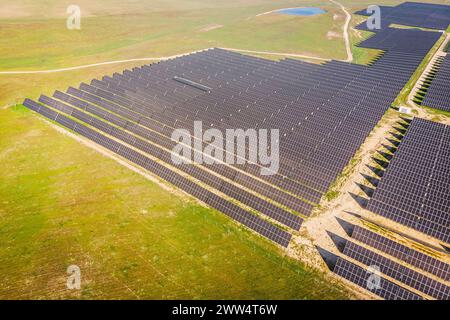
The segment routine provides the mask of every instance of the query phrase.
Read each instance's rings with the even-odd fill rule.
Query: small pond
[[[316,7],[304,7],[300,8],[293,8],[281,9],[276,11],[277,13],[293,15],[306,16],[311,16],[326,13],[326,11],[320,8]]]

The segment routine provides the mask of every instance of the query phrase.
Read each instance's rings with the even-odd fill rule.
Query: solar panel
[[[72,130],[92,140],[106,148],[141,166],[157,175],[188,193],[198,198],[212,207],[222,212],[251,229],[273,241],[283,246],[287,247],[292,236],[289,233],[276,227],[268,222],[248,212],[236,205],[221,198],[215,194],[205,189],[184,177],[132,149],[109,138],[104,136],[80,123],[76,123]],[[55,121],[61,124],[71,123],[70,119],[63,115],[52,110],[47,107],[39,105],[31,100],[26,99],[23,104],[29,108],[36,111],[45,116],[49,115],[53,117]]]
[[[446,5],[422,3],[405,2],[395,7],[380,6],[383,25],[388,26],[393,23],[402,25],[419,27],[431,29],[446,30],[450,22],[450,7]],[[357,11],[356,14],[364,15],[368,15],[367,10]],[[359,28],[366,28],[366,26],[362,26]]]
[[[422,105],[446,111],[450,111],[450,56],[446,55],[445,59],[443,60],[442,64],[439,65],[438,70],[431,83],[428,87],[424,98],[421,102],[421,106]]]
[[[260,198],[225,181],[219,179],[215,176],[205,171],[191,165],[179,165],[177,168],[187,173],[204,183],[229,196],[254,209],[295,230],[299,230],[302,222],[301,218],[286,211]],[[42,95],[38,100],[60,111],[64,111],[77,119],[89,124],[98,129],[149,154],[162,160],[168,164],[172,164],[170,151],[173,145],[169,145],[169,151],[159,148],[137,136],[135,136],[109,124],[99,120],[72,107],[51,98]],[[106,117],[110,122],[120,127],[125,127],[121,118],[111,114]],[[84,105],[85,108],[91,110],[94,114],[106,116],[103,112],[98,112],[99,110],[94,106]],[[128,131],[136,133],[132,127],[127,127]],[[151,138],[152,134],[146,137]]]
[[[430,273],[446,281],[450,281],[450,265],[442,261],[392,240],[388,238],[366,229],[358,226],[355,226],[351,237],[374,248],[386,253],[407,263],[415,267]]]
[[[176,76],[174,76],[174,80],[190,86],[200,90],[203,91],[207,92],[211,91],[211,88],[201,84],[191,81],[191,80]]]
[[[372,274],[367,270],[359,266],[339,257],[333,270],[334,273],[375,294],[386,300],[423,300],[422,297],[380,276],[379,286],[375,286],[369,287],[368,284],[369,278]]]
[[[407,132],[390,162],[388,167],[367,206],[369,210],[424,233],[446,242],[450,242],[450,200],[447,196],[450,192],[450,127],[426,120],[415,118],[411,123]]]
[[[377,266],[382,274],[386,275],[408,286],[424,293],[434,298],[441,300],[445,300],[450,299],[450,287],[425,275],[396,262],[350,241],[347,241],[344,248],[343,253],[347,256],[356,260],[367,266]]]

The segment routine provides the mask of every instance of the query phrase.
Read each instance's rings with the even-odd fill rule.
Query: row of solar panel
[[[88,85],[84,85],[82,88],[85,90],[89,90],[87,86]],[[104,93],[105,92],[99,93],[98,92],[97,88],[96,91],[97,89],[96,94],[104,94],[102,95],[105,96]],[[117,98],[112,97],[108,97],[113,100]],[[315,201],[316,200],[318,199],[316,195],[315,197],[316,197]],[[117,100],[114,102],[119,103]],[[161,120],[163,119],[159,119],[157,120]],[[130,104],[131,103],[127,104],[130,105]],[[172,117],[171,119],[173,119]],[[319,196],[320,198],[320,195]]]
[[[388,28],[384,28],[365,40],[359,43],[358,46],[368,48],[390,51],[405,52],[411,54],[419,54],[421,55],[428,52],[431,48],[441,36],[441,33],[432,31],[414,30],[408,29]]]
[[[448,243],[450,239],[449,234],[449,228],[433,222],[428,220],[424,220],[421,216],[414,215],[407,211],[404,211],[393,205],[387,204],[383,202],[372,199],[369,202],[368,209],[373,212],[406,226],[436,238],[440,240]],[[398,202],[398,206],[402,204]]]
[[[371,278],[374,274],[363,268],[340,257],[339,257],[333,270],[334,273],[363,288],[387,300],[423,300],[422,297],[380,276],[376,282],[372,283]]]
[[[83,91],[71,88],[67,92],[71,94],[106,108],[111,111],[129,118],[139,124],[147,128],[154,130],[169,138],[171,135],[174,128],[167,127],[156,122],[151,121],[150,118],[145,116],[146,109],[138,107],[133,107],[132,110],[126,107],[130,105],[124,104],[114,103],[111,101],[107,101],[98,97]],[[303,202],[303,204],[297,199],[291,196],[287,196],[290,202],[295,202],[297,207],[303,207],[299,211],[307,215],[313,207]],[[302,185],[298,185],[296,189],[297,193],[306,198],[308,194],[301,192]],[[316,193],[307,200],[316,201],[320,198],[320,194]],[[99,94],[98,90],[84,86],[84,89]],[[266,183],[263,187],[267,188]]]
[[[355,225],[350,235],[354,239],[400,260],[410,265],[434,275],[446,281],[450,281],[450,265],[442,261],[411,248],[372,231]]]
[[[443,283],[403,265],[374,252],[350,241],[346,241],[345,246],[342,252],[345,255],[369,267],[376,267],[383,274],[407,286],[423,293],[433,298],[440,300],[446,300],[450,299],[450,287]]]
[[[318,168],[314,169],[313,165],[308,165],[307,170],[301,170],[301,177],[305,179],[304,177],[308,175],[309,171],[314,173],[310,179],[309,183],[313,186],[314,189],[320,189],[322,193],[327,189],[331,181],[335,178],[336,174],[335,171],[339,172],[345,165],[347,161],[341,161],[341,163],[334,164],[340,161],[336,159],[343,159],[340,157],[336,157],[333,161],[329,161],[330,156],[330,152],[324,152],[324,160]],[[307,153],[307,157],[312,159],[313,162],[320,162],[320,158],[316,156],[313,152]],[[327,172],[327,165],[331,165],[333,169],[333,174],[328,174],[324,176],[324,172]],[[284,169],[288,172],[293,172],[296,168],[291,167]],[[357,143],[354,144],[356,149],[361,142],[360,138]],[[346,148],[338,145],[340,150],[345,150]],[[213,112],[210,107],[208,110],[208,114]],[[322,183],[315,182],[315,181],[326,180]],[[348,139],[346,139],[344,143],[348,145]],[[336,146],[336,143],[330,143],[330,145]],[[298,141],[304,140],[303,136],[302,139],[295,139]],[[198,104],[198,101],[195,101],[195,104]],[[351,133],[354,133],[354,125],[353,130]],[[306,149],[304,145],[302,149]],[[308,136],[311,136],[310,131]],[[356,122],[360,124],[360,121]],[[283,174],[283,169],[281,171]],[[348,152],[349,154],[352,152]],[[203,115],[206,116],[207,114]],[[185,110],[187,109],[183,108]]]
[[[437,72],[428,88],[424,98],[421,103],[422,105],[446,111],[450,111],[450,57],[448,54],[439,68]]]
[[[157,144],[150,143],[143,139],[142,131],[138,129],[137,125],[128,123],[119,117],[109,113],[105,115],[105,111],[92,105],[83,102],[79,103],[79,100],[69,99],[73,104],[97,116],[102,117],[118,127],[115,127],[75,108],[63,103],[45,96],[41,96],[39,102],[43,103],[57,110],[65,113],[92,126],[101,131],[169,164],[172,164],[172,156],[171,151],[174,145],[173,142],[167,139],[153,139],[151,132],[147,132],[146,138]],[[299,230],[302,220],[299,216],[294,215],[258,197],[247,191],[219,178],[212,174],[193,165],[178,165],[177,168],[224,194],[231,197],[252,208],[295,230]],[[62,97],[62,93],[56,96]],[[161,148],[160,146],[167,148],[165,149]],[[124,131],[125,128],[128,132]]]
[[[426,3],[420,3],[406,2],[394,7],[380,6],[381,9],[382,25],[386,27],[393,23],[402,25],[419,27],[440,30],[446,30],[450,22],[450,6],[445,5]],[[368,12],[367,9],[356,12],[356,14],[365,15],[370,15],[374,12]]]
[[[216,209],[224,213],[253,230],[283,246],[288,246],[292,234],[278,228],[266,221],[244,210],[238,206],[224,199],[184,177],[138,152],[83,125],[59,113],[28,99],[23,102],[25,106],[62,125],[78,133],[129,160],[157,175],[188,193],[192,195]]]
[[[421,119],[415,118],[408,129],[367,206],[369,210],[434,237],[445,242],[450,242],[450,201],[447,196],[450,192],[450,146],[450,127],[437,123]]]
[[[431,254],[433,252],[433,257],[429,255],[388,238],[368,229],[337,219],[351,239],[378,250],[373,250],[329,232],[331,238],[343,255],[357,262],[358,265],[324,250],[319,250],[332,271],[362,287],[386,299],[400,299],[386,291],[392,291],[392,285],[395,291],[401,288],[400,292],[412,292],[412,290],[423,293],[423,297],[416,294],[412,295],[407,294],[402,297],[406,299],[413,299],[426,297],[442,300],[450,300],[450,288],[446,283],[450,274],[450,265],[435,257],[441,257],[438,252],[429,248],[425,250]],[[384,280],[386,276],[398,283],[386,285]],[[424,244],[420,248],[427,248]]]
[[[83,89],[85,89],[84,87]],[[172,118],[173,120],[173,117]]]

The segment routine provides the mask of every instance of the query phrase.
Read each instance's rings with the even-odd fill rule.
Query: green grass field
[[[14,107],[0,111],[0,167],[2,174],[0,188],[0,268],[0,298],[146,298],[289,299],[342,299],[352,297],[350,293],[323,275],[308,269],[300,262],[285,257],[282,250],[271,243],[237,225],[221,213],[203,207],[187,197],[172,193],[103,155],[58,132],[37,115],[22,107]],[[66,268],[73,264],[81,266],[82,290],[75,293],[66,289]]]

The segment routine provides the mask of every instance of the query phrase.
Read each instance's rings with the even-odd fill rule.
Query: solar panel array
[[[426,54],[441,36],[441,34],[436,32],[429,32],[416,29],[386,28],[375,33],[370,37],[359,43],[359,46],[367,48],[385,50],[391,52],[401,52],[405,57],[409,57],[411,55],[426,55]]]
[[[443,241],[447,243],[450,242],[450,181],[450,127],[442,124],[415,118],[408,129],[367,206],[369,210]]]
[[[377,267],[381,273],[407,286],[423,293],[433,298],[440,300],[446,300],[450,299],[450,287],[441,282],[392,260],[350,241],[347,241],[343,250],[343,254],[369,267]]]
[[[320,251],[331,270],[338,275],[385,299],[427,299],[450,300],[450,289],[448,285],[450,265],[442,260],[445,254],[440,253],[424,244],[417,244],[416,250],[398,242],[396,237],[391,238],[360,226],[343,221],[342,225],[350,238],[358,242],[350,241],[330,232],[329,234],[343,256],[337,256],[325,251]],[[400,292],[400,297],[395,296],[394,292]],[[381,280],[379,284],[377,279]]]
[[[355,226],[352,233],[351,237],[356,240],[391,256],[403,261],[412,266],[425,271],[438,277],[446,281],[450,281],[450,265],[444,262],[424,253],[406,246],[379,234],[359,226]]]
[[[28,99],[25,102],[27,107],[64,126],[114,152],[152,172],[202,201],[233,218],[244,225],[283,246],[287,246],[291,238],[291,234],[276,227],[264,220],[244,210],[238,206],[230,202],[225,200],[207,189],[202,187],[183,176],[137,151],[86,126],[69,118],[61,113]]]
[[[389,35],[389,41],[402,45],[395,46],[387,45],[388,41],[375,41],[384,33],[379,33],[366,44],[388,50],[371,66],[358,65],[335,61],[319,65],[289,59],[274,61],[248,56],[220,49],[213,49],[150,65],[146,65],[82,84],[77,88],[70,88],[65,92],[56,91],[52,97],[41,96],[38,103],[47,108],[39,108],[30,100],[25,100],[24,105],[48,117],[50,111],[60,114],[64,122],[73,119],[96,132],[95,139],[113,145],[112,150],[121,155],[124,145],[138,153],[127,157],[142,167],[140,155],[152,157],[172,167],[171,151],[176,144],[171,138],[173,131],[180,128],[194,132],[194,121],[202,121],[205,128],[213,128],[221,130],[244,128],[280,129],[280,167],[276,174],[269,176],[260,175],[261,164],[248,162],[244,164],[180,165],[170,169],[180,171],[196,180],[198,184],[223,195],[223,201],[238,204],[254,217],[279,229],[276,225],[287,226],[290,232],[299,230],[303,217],[308,216],[395,99],[439,36],[439,32],[408,31]],[[281,236],[273,236],[280,244],[287,245],[290,234],[284,231]],[[195,195],[199,190],[183,182],[184,190]],[[410,32],[414,32],[415,50],[410,50]],[[219,201],[211,195],[207,203]]]
[[[379,286],[369,286],[368,283],[372,274],[367,270],[338,256],[336,264],[333,270],[334,273],[371,292],[387,300],[424,300],[421,296],[414,293],[380,276]]]
[[[394,7],[384,6],[380,6],[382,27],[387,27],[391,24],[395,24],[439,30],[446,30],[450,22],[450,6],[444,5],[425,3],[406,2]],[[366,9],[356,12],[356,14],[365,15],[369,15]],[[366,23],[362,23],[359,28],[366,29]]]
[[[439,68],[429,87],[421,104],[430,107],[446,111],[450,111],[450,56],[447,54],[445,58]]]

